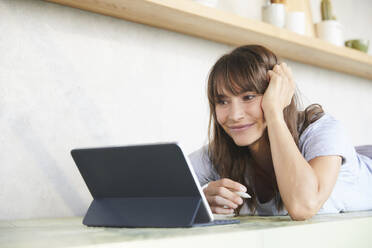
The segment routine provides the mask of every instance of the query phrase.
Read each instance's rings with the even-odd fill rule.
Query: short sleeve
[[[196,174],[200,183],[202,186],[211,181],[214,181],[220,179],[220,178],[218,174],[214,168],[209,158],[208,154],[208,150],[207,146],[204,146],[198,150],[195,151],[189,155],[189,158]]]
[[[340,122],[336,120],[329,115],[325,115],[313,123],[301,134],[299,143],[299,147],[302,154],[307,161],[309,161],[319,156],[329,156],[336,155],[342,157],[342,164],[346,163],[347,158],[350,154],[352,147],[350,142]]]

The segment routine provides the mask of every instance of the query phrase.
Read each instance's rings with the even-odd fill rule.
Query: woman
[[[318,213],[333,213],[372,209],[372,159],[357,153],[345,135],[339,122],[323,112],[321,105],[311,105],[303,111],[299,111],[298,101],[295,92],[295,85],[291,70],[285,63],[278,64],[278,58],[269,50],[259,45],[246,45],[238,48],[220,58],[212,68],[208,80],[208,97],[210,109],[209,136],[209,145],[191,154],[190,158],[212,210],[215,214],[227,214],[290,215],[293,220],[305,220]],[[246,191],[252,198],[243,200],[235,191]]]

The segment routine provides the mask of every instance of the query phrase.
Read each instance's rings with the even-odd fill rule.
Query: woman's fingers
[[[231,214],[235,211],[233,209],[229,208],[225,208],[217,206],[211,206],[211,209],[213,213],[220,214]]]
[[[283,64],[278,64],[274,66],[273,71],[280,76],[284,78],[287,78],[287,76],[283,68]]]
[[[232,213],[233,209],[236,209],[239,205],[243,204],[243,200],[239,195],[235,193],[235,191],[244,192],[247,190],[245,186],[228,178],[224,178],[219,180],[211,182],[208,185],[204,190],[207,200],[211,208],[214,213],[218,213],[225,214]]]
[[[292,79],[292,71],[290,67],[285,63],[282,63],[282,69],[286,74],[288,78]]]
[[[288,64],[283,63],[282,68],[282,69],[286,75],[290,84],[291,84],[291,85],[293,89],[297,86],[295,86],[295,82],[294,82],[291,68],[288,66],[286,65]]]
[[[282,79],[280,80],[284,83],[283,87],[289,89],[285,86],[289,86],[290,87],[290,91],[293,91],[295,88],[296,87],[292,76],[292,71],[290,67],[285,63],[281,63],[279,66],[279,64],[275,65],[272,71],[268,71],[268,74],[270,78],[275,78],[275,81],[280,81],[277,79]]]
[[[274,70],[280,75],[283,77],[285,77],[289,83],[293,86],[294,86],[294,82],[291,68],[285,63],[281,63],[280,65],[275,65],[273,69]]]
[[[228,206],[232,208],[236,208],[238,204],[239,205],[243,203],[243,199],[236,194],[228,189],[224,187],[210,187],[209,188],[210,184],[206,190],[207,197],[211,197],[210,198],[211,201],[207,200],[209,202],[216,205],[220,205],[224,206],[224,205]]]
[[[225,206],[229,208],[234,209],[238,207],[238,204],[236,204],[233,202],[223,197],[218,195],[213,195],[215,196],[207,196],[207,200],[211,206],[216,206],[223,207]]]
[[[288,67],[286,63],[282,63],[274,66],[272,70],[268,70],[267,74],[270,79],[268,87],[265,92],[261,105],[264,112],[281,111],[290,104],[295,90],[295,85],[294,81],[292,77],[292,70]]]
[[[271,70],[270,69],[267,73],[269,77],[269,81],[271,81],[272,78],[276,75],[278,75],[273,71]]]
[[[245,186],[239,183],[227,178],[225,178],[209,183],[216,187],[224,187],[232,190],[233,191],[239,191],[246,192],[246,190],[247,190]]]
[[[282,74],[281,65],[282,64],[277,64],[273,67],[273,71],[279,74]]]
[[[285,63],[281,63],[279,66],[279,64],[274,66],[273,71],[280,75],[283,78],[288,81],[292,80],[291,79],[291,78],[288,72],[288,68],[286,64]]]

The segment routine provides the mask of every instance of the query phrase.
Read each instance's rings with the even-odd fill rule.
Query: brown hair
[[[267,48],[257,45],[247,45],[236,48],[231,52],[222,56],[214,65],[209,73],[207,90],[210,110],[209,129],[208,133],[209,139],[208,155],[211,161],[221,178],[229,178],[242,184],[247,187],[247,192],[253,197],[246,200],[253,215],[256,211],[257,203],[254,187],[254,171],[251,164],[252,160],[249,151],[246,147],[240,147],[236,145],[232,139],[217,122],[215,107],[216,107],[216,101],[219,90],[224,89],[235,95],[237,95],[245,91],[253,91],[259,94],[264,94],[269,82],[267,76],[267,71],[272,69],[278,62],[277,56]],[[299,101],[296,93],[295,93],[289,106],[284,109],[284,118],[290,132],[296,144],[298,145],[299,137],[302,132],[308,125],[321,117],[324,113],[320,105],[311,105],[303,111],[299,111]],[[283,209],[283,203],[280,197],[275,197],[276,208],[279,210]],[[273,177],[271,186],[277,194],[279,191],[275,177]],[[248,183],[245,179],[245,172],[248,171]],[[237,208],[236,213],[238,214],[241,208]]]

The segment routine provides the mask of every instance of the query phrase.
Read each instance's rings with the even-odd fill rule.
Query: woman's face
[[[225,131],[234,141],[237,146],[249,146],[253,144],[261,138],[267,126],[265,121],[263,112],[261,107],[262,95],[252,92],[244,92],[236,96],[223,90],[223,93],[217,96],[215,109],[216,113],[217,121]]]

